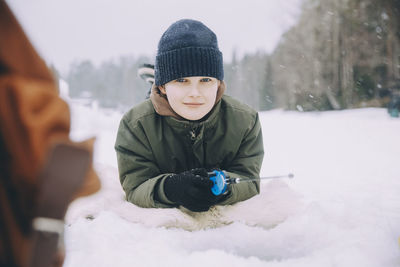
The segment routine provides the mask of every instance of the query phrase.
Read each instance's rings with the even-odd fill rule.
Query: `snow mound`
[[[186,230],[193,231],[211,228],[216,228],[239,222],[251,226],[258,226],[268,229],[273,227],[282,222],[290,216],[295,214],[300,211],[303,204],[301,196],[292,190],[286,183],[281,180],[276,180],[261,183],[261,194],[254,197],[249,200],[228,206],[218,206],[212,207],[208,212],[192,212],[183,208],[181,209],[150,209],[138,207],[124,200],[125,195],[119,183],[117,169],[113,167],[97,164],[96,167],[102,182],[102,188],[100,192],[90,197],[79,199],[73,202],[70,207],[67,214],[66,219],[67,224],[72,224],[83,217],[91,221],[100,215],[103,211],[112,212],[130,222],[143,224],[144,226],[151,227],[180,228]]]

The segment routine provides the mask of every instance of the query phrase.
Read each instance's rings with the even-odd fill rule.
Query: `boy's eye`
[[[203,78],[202,77],[201,82],[209,82],[212,80],[209,78]]]
[[[186,81],[184,78],[180,78],[176,79],[176,82],[182,83]]]

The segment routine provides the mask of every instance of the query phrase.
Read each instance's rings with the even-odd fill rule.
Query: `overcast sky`
[[[36,48],[48,63],[52,63],[59,69],[65,72],[74,60],[89,59],[98,65],[101,61],[113,58],[117,58],[122,55],[130,55],[137,56],[143,54],[154,57],[159,39],[168,26],[179,19],[188,18],[200,20],[214,31],[217,35],[220,48],[224,55],[225,60],[229,61],[235,49],[240,57],[243,53],[261,50],[271,53],[283,32],[295,23],[299,10],[301,0],[287,0],[283,1],[269,0],[245,0],[241,1],[227,0],[116,0],[6,0],[24,28]]]

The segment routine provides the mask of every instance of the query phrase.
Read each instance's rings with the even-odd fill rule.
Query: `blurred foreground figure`
[[[91,194],[99,190],[101,184],[91,166],[93,140],[78,145],[69,141],[70,116],[67,104],[58,95],[56,84],[50,72],[41,58],[37,54],[4,0],[0,0],[0,266],[61,266],[64,258],[63,242],[64,216],[69,203],[77,197]]]

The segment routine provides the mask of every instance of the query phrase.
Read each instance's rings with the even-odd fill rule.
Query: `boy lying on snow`
[[[120,181],[125,192],[127,200],[141,207],[166,208],[182,206],[192,211],[207,211],[212,205],[227,205],[248,199],[259,193],[259,181],[244,183],[232,184],[224,194],[214,195],[211,191],[213,183],[209,178],[207,172],[215,169],[224,170],[227,176],[245,178],[258,178],[264,154],[261,128],[257,112],[223,93],[225,89],[222,54],[219,50],[216,35],[201,22],[187,19],[174,22],[162,36],[159,42],[155,65],[155,82],[151,91],[150,99],[134,107],[124,115],[120,123],[115,146],[117,156]]]

